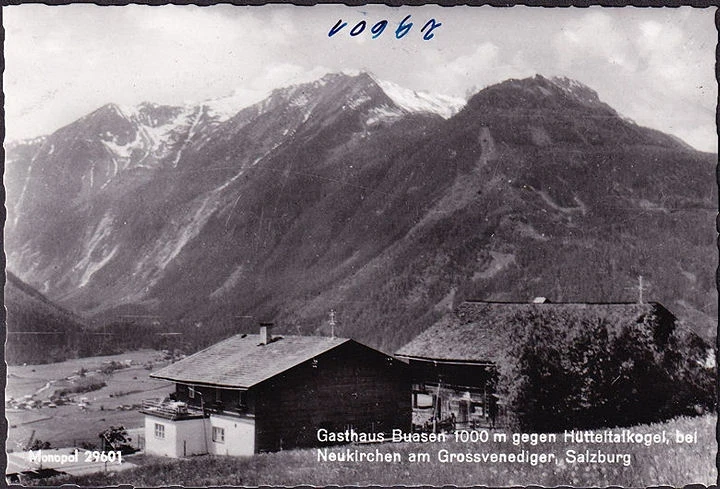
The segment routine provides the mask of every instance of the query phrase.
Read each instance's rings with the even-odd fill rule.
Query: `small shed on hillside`
[[[544,300],[529,303],[515,303],[467,301],[397,351],[395,356],[409,362],[413,400],[413,423],[416,429],[463,428],[485,427],[505,424],[516,406],[508,405],[509,400],[502,393],[507,386],[498,385],[500,368],[519,368],[520,359],[515,357],[529,351],[526,346],[537,346],[537,359],[557,347],[558,365],[569,365],[569,370],[589,359],[611,354],[607,351],[593,352],[596,347],[621,344],[624,335],[632,339],[636,336],[661,351],[675,326],[675,317],[659,303],[554,303]],[[598,386],[610,375],[617,376],[617,388],[622,390],[625,372],[609,361],[598,366],[606,365],[608,371],[595,371],[588,374],[597,376]],[[550,374],[545,378],[548,384],[565,378],[559,372],[554,380]],[[577,353],[584,347],[583,342],[587,343],[585,358]],[[559,385],[556,392],[557,399],[565,395]],[[628,351],[628,362],[632,364],[634,352]],[[574,345],[575,350],[564,351],[564,345]],[[580,392],[578,396],[587,396],[589,401],[592,393]],[[546,382],[539,378],[532,382]],[[558,412],[563,411],[558,401]],[[528,390],[527,396],[536,395]]]
[[[207,453],[229,455],[247,455],[259,452],[318,445],[317,432],[321,427],[336,432],[352,429],[361,432],[388,432],[395,428],[408,430],[410,425],[409,386],[407,365],[390,356],[350,339],[314,336],[271,336],[266,327],[257,335],[237,335],[153,373],[151,377],[172,381],[176,387],[173,400],[147,401],[142,408],[146,418],[146,449],[148,453],[176,457]]]

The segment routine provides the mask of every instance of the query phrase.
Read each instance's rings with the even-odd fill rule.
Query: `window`
[[[246,391],[239,391],[238,405],[241,409],[242,408],[246,407]]]
[[[156,438],[160,439],[164,439],[165,437],[165,427],[163,424],[155,423],[154,428],[154,433]]]
[[[216,399],[215,399],[218,403],[222,401],[222,390],[218,388],[217,387],[215,391],[216,395]]]
[[[212,441],[218,443],[224,443],[225,439],[225,437],[224,428],[218,427],[213,427],[212,430]]]
[[[190,399],[194,399],[195,397],[195,388],[191,386],[189,386],[188,389],[188,396]]]

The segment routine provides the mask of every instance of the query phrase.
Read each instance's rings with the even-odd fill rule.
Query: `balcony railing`
[[[166,419],[173,420],[194,418],[203,416],[202,410],[182,402],[174,401],[170,401],[159,399],[147,399],[142,401],[141,412],[147,414],[158,416]]]

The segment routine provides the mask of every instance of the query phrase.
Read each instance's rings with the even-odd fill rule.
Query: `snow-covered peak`
[[[261,113],[278,103],[289,103],[292,107],[311,103],[324,87],[333,86],[351,78],[357,79],[359,83],[376,84],[394,103],[404,113],[433,113],[447,119],[459,111],[465,104],[465,99],[444,95],[431,94],[427,92],[410,90],[391,82],[380,80],[366,72],[349,70],[344,70],[339,73],[327,73],[312,81],[279,87],[268,87],[266,91],[241,88],[235,90],[231,95],[202,102],[209,110],[209,114],[222,122],[234,116],[243,109],[257,104]],[[363,89],[356,93],[358,100],[350,100],[347,106],[354,107],[366,101],[362,96],[369,96]]]
[[[209,115],[220,122],[224,122],[237,114],[242,110],[266,99],[270,94],[270,90],[257,90],[241,88],[236,88],[230,95],[208,100],[201,103],[208,108]]]
[[[449,118],[459,111],[465,104],[465,100],[460,98],[446,95],[432,94],[422,91],[414,91],[400,86],[392,82],[374,79],[377,84],[392,101],[401,108],[410,113],[433,113],[439,115],[445,119]]]

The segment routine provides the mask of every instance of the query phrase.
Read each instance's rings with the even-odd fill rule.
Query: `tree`
[[[112,450],[120,450],[124,451],[131,448],[129,444],[131,439],[128,435],[127,430],[122,426],[115,427],[111,426],[99,434],[99,437],[101,441],[101,448],[103,451]]]
[[[39,450],[46,450],[51,448],[51,446],[50,442],[45,442],[39,439],[35,439],[29,449],[34,451]]]
[[[499,363],[498,393],[505,398],[511,425],[524,431],[556,431],[569,428],[588,429],[601,427],[622,426],[658,421],[682,414],[693,414],[712,409],[714,402],[714,388],[715,378],[711,369],[705,367],[708,347],[699,337],[676,327],[675,323],[663,324],[663,319],[652,313],[644,314],[634,321],[619,317],[589,318],[557,311],[552,317],[534,312],[523,312],[509,318],[507,326],[511,340]]]

